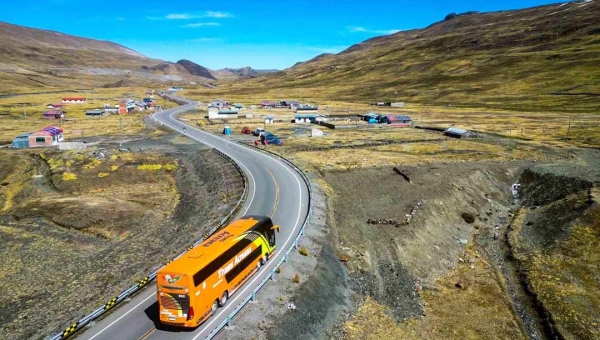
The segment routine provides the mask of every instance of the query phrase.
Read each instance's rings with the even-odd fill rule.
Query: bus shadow
[[[185,333],[192,332],[196,330],[196,328],[192,328],[176,327],[166,325],[161,323],[159,319],[159,309],[158,302],[156,301],[144,311],[146,315],[153,323],[156,329],[161,331],[181,333]]]

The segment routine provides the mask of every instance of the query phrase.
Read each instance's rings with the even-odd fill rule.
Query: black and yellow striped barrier
[[[77,323],[74,323],[70,326],[65,329],[62,334],[62,337],[65,338],[67,337],[77,330],[77,325],[78,327],[79,322],[75,322]]]
[[[117,302],[117,298],[115,297],[105,304],[104,309],[107,310],[113,307]]]
[[[141,279],[138,283],[138,287],[140,288],[147,284],[149,282],[149,278],[147,275],[145,278]]]

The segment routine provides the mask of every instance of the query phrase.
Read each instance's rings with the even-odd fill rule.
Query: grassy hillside
[[[115,43],[79,37],[52,31],[24,27],[0,22],[0,85],[0,94],[7,93],[29,92],[34,88],[50,89],[112,87],[118,87],[156,83],[175,83],[183,81],[193,81],[200,82],[215,78],[211,75],[197,72],[202,67],[191,62],[187,64],[173,63],[149,58],[137,52]]]
[[[593,108],[600,108],[600,2],[594,0],[544,6],[521,10],[486,13],[468,13],[448,16],[442,21],[423,29],[400,32],[392,35],[374,38],[353,46],[337,55],[325,54],[280,72],[233,84],[224,84],[212,93],[226,95],[230,93],[240,95],[265,94],[277,97],[325,98],[342,101],[403,101],[438,106],[469,107],[532,111],[542,110],[565,111],[588,111]]]

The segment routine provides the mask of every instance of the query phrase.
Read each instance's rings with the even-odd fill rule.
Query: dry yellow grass
[[[557,328],[566,339],[600,339],[600,322],[598,317],[600,313],[600,287],[597,280],[599,274],[598,263],[600,263],[600,206],[596,205],[588,209],[575,223],[571,228],[569,237],[555,245],[551,251],[534,248],[522,240],[521,232],[528,210],[524,208],[514,222],[514,230],[510,233],[511,243],[515,248],[516,257],[525,267],[532,290],[537,294],[537,298],[551,314]]]
[[[83,93],[67,93],[25,95],[6,98],[0,98],[0,122],[3,126],[4,132],[0,140],[0,144],[6,144],[11,143],[13,138],[21,133],[35,131],[50,125],[63,127],[66,139],[103,135],[118,135],[122,133],[126,135],[140,133],[144,128],[141,118],[152,111],[135,112],[127,115],[112,115],[104,117],[86,117],[85,111],[96,108],[102,108],[104,104],[114,105],[124,99],[129,97],[140,100],[148,95],[144,93],[149,89],[141,88],[112,88],[110,89],[99,89]],[[75,97],[82,96],[88,98],[87,104],[70,104],[65,107],[66,119],[62,121],[43,119],[42,112],[49,110],[45,105],[59,103],[62,97]],[[164,100],[155,95],[158,105],[163,105],[168,108],[178,105]]]
[[[523,339],[527,338],[516,320],[498,277],[493,269],[471,243],[462,258],[474,259],[473,263],[462,263],[447,276],[438,280],[435,285],[440,291],[428,290],[423,292],[422,297],[426,316],[418,319],[410,319],[398,324],[389,316],[386,308],[369,298],[359,307],[357,313],[345,323],[344,328],[349,340],[374,339],[372,340],[424,339],[428,340],[449,339],[463,340],[468,339]],[[458,282],[462,288],[456,288]]]
[[[411,116],[415,124],[431,126],[447,127],[453,126],[490,133],[495,133],[503,136],[521,138],[555,146],[600,146],[600,117],[596,112],[576,113],[513,111],[483,108],[479,109],[428,105],[408,102],[405,108],[378,107],[362,103],[355,103],[331,100],[325,97],[317,96],[315,91],[308,90],[304,92],[293,93],[303,102],[318,104],[320,113],[331,115],[346,115],[351,117],[373,111],[385,114],[403,114]],[[267,99],[289,98],[290,94],[279,93],[276,89],[270,90],[266,89],[262,95],[239,95],[227,93],[226,98],[233,102],[240,102],[247,105]],[[196,100],[208,101],[215,98],[210,97],[210,91],[202,89],[188,89],[187,94]],[[247,111],[265,115],[285,113],[285,110],[264,110],[258,109]],[[572,123],[569,130],[569,119]]]

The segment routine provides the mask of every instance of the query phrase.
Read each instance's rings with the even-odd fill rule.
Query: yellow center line
[[[156,332],[156,328],[154,327],[147,332],[141,337],[140,336],[139,340],[144,340],[148,338],[155,330]]]
[[[272,171],[271,171],[265,166],[262,163],[258,162],[261,166],[262,166],[268,171],[271,176],[276,187],[276,197],[275,204],[269,216],[270,217],[272,218],[274,214],[278,207],[279,199],[279,186]]]

